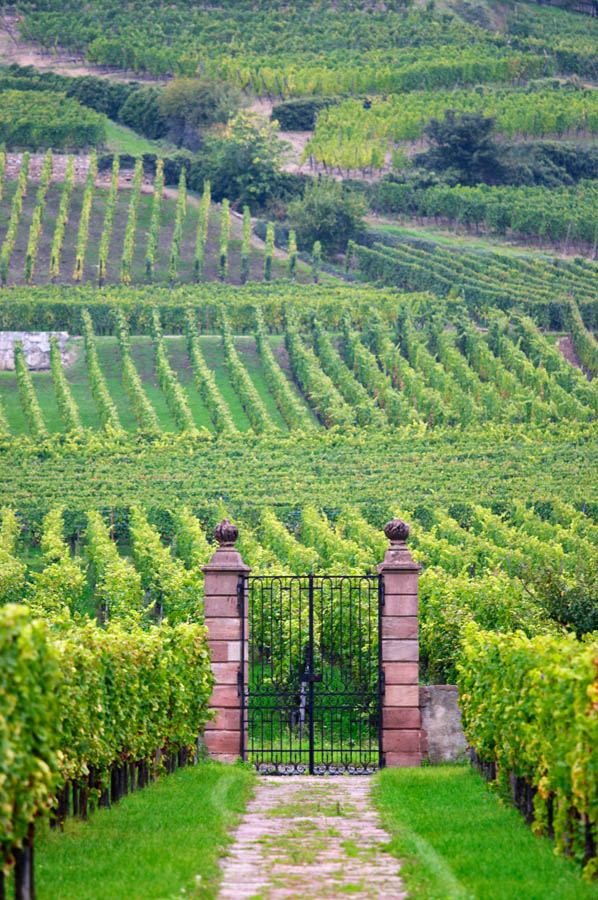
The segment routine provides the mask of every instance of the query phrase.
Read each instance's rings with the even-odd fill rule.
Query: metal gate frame
[[[252,722],[251,697],[276,697],[276,690],[260,693],[251,691],[250,666],[255,663],[254,646],[251,641],[254,589],[261,586],[261,625],[264,625],[263,604],[265,587],[272,602],[273,590],[277,586],[281,598],[283,590],[289,593],[289,636],[292,641],[294,629],[299,639],[299,658],[305,650],[303,670],[299,676],[289,666],[289,678],[296,688],[300,682],[301,705],[305,696],[304,713],[307,724],[307,763],[303,764],[306,749],[291,747],[283,748],[281,727],[281,746],[268,750],[277,760],[256,760],[255,764],[260,771],[270,774],[369,774],[384,766],[382,742],[382,700],[384,692],[384,676],[382,664],[382,609],[384,605],[384,581],[381,575],[309,575],[240,576],[237,589],[241,627],[241,662],[238,679],[238,693],[241,700],[241,758],[247,760],[254,754],[268,753],[263,745],[256,750],[249,735]],[[353,614],[354,584],[358,583],[358,598],[361,603],[363,583],[368,585],[368,622],[370,644],[374,622],[376,633],[375,662],[369,657],[370,673],[377,671],[369,690],[336,691],[324,689],[316,694],[316,684],[326,685],[324,658],[320,660],[323,671],[317,672],[316,648],[320,652],[323,646],[323,613],[319,619],[320,641],[318,646],[315,619],[316,591],[319,591],[321,612],[324,604],[324,586],[329,585],[331,608],[335,589],[339,591],[342,605],[343,586],[349,582],[349,625]],[[343,746],[343,710],[350,710],[349,722],[353,723],[353,712],[371,715],[372,703],[375,703],[377,749],[372,747],[371,728],[369,744],[363,756],[361,742],[361,724],[359,751]],[[327,706],[317,706],[316,699],[328,697],[338,700],[351,695],[356,698],[361,695],[362,705],[345,706],[332,703],[328,709],[340,709],[340,747],[324,747],[324,726],[322,718],[319,747],[316,732],[316,708],[323,714]],[[270,708],[282,716],[288,711],[291,733],[294,707],[282,702]],[[291,604],[294,587],[298,589],[298,621],[293,622]],[[340,629],[339,646],[342,678],[344,653],[342,620],[339,615]],[[330,753],[331,760],[318,762],[315,756]],[[334,665],[331,658],[328,662],[328,683],[332,676]],[[307,625],[307,642],[302,642],[302,626]],[[258,707],[262,712],[262,745],[264,741],[263,713],[269,706]],[[358,661],[360,674],[363,658],[360,643]],[[307,600],[307,622],[302,604],[303,598]],[[280,683],[278,693],[279,699],[284,699],[283,687]],[[362,752],[362,759],[355,764],[352,757]],[[273,621],[271,616],[269,637],[273,637]],[[361,629],[362,607],[357,610]],[[372,612],[372,596],[375,596],[376,609]],[[282,616],[279,625],[282,648]],[[334,731],[332,711],[329,728]],[[334,617],[331,612],[330,627],[332,631]],[[341,755],[341,762],[335,762],[333,757]],[[261,655],[262,676],[264,672],[264,659]],[[299,744],[304,736],[301,725]],[[349,638],[349,653],[353,649]],[[287,683],[286,688],[288,702],[289,687]]]

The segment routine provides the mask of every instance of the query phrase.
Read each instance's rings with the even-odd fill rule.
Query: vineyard
[[[589,247],[595,260],[598,241],[598,220],[597,213],[598,185],[596,181],[582,179],[576,186],[553,189],[542,187],[494,187],[483,185],[472,187],[459,186],[455,187],[439,186],[424,190],[414,190],[406,185],[382,182],[378,189],[375,202],[380,211],[425,218],[437,224],[445,222],[456,228],[460,226],[479,234],[480,228],[501,235],[509,233],[535,241],[541,247],[543,242],[564,242],[566,248],[571,244],[580,243]]]
[[[404,894],[426,900],[549,900],[596,896],[598,868],[598,642],[598,89],[596,1],[579,0],[565,9],[531,3],[422,2],[222,0],[217,4],[29,0],[1,11],[0,34],[0,669],[0,899],[34,900],[34,845],[40,900],[105,900],[114,882],[87,865],[91,856],[120,880],[111,900],[241,896],[240,870],[254,896],[269,896],[269,887],[242,867],[253,838],[226,850],[234,813],[242,813],[255,779],[247,766],[221,766],[239,753],[262,771],[354,773],[434,761],[432,703],[452,703],[461,750],[491,786],[464,767],[469,786],[449,800],[450,769],[438,768],[435,808],[424,781],[391,785],[392,771],[375,774],[377,815],[398,858]],[[489,873],[488,856],[517,855],[514,820],[549,861],[506,878],[498,870],[481,890],[463,875],[474,821],[487,846],[474,869]],[[294,871],[324,859],[305,840],[313,783],[283,814],[298,831],[289,859]],[[367,881],[375,860],[351,839],[341,847],[361,882],[330,885],[317,896],[378,894]],[[471,785],[480,792],[477,811],[457,835]],[[308,835],[333,859],[334,828]],[[162,870],[151,888],[136,888],[140,870]],[[171,835],[181,844],[179,875],[168,861]],[[504,840],[486,835],[490,813],[504,824]],[[267,838],[264,854],[268,875],[280,849]],[[234,879],[220,878],[218,856],[227,853]],[[148,863],[152,835],[165,845]],[[323,794],[313,815],[329,816]]]
[[[523,90],[483,89],[443,91],[430,90],[376,97],[368,105],[357,99],[347,99],[339,105],[329,107],[321,112],[316,123],[315,133],[305,148],[304,157],[312,156],[329,167],[337,166],[350,170],[383,169],[387,153],[401,142],[411,142],[420,139],[426,123],[450,109],[460,113],[479,111],[495,119],[495,131],[506,137],[560,135],[579,133],[586,136],[598,133],[598,98],[595,91],[568,87],[547,88],[540,86]]]
[[[567,329],[569,325],[571,303],[579,309],[586,327],[593,330],[598,326],[596,299],[598,264],[585,259],[533,258],[496,250],[480,251],[445,246],[428,239],[402,242],[391,237],[388,244],[374,242],[372,247],[358,245],[353,249],[359,273],[366,279],[410,291],[429,291],[446,298],[460,298],[474,315],[493,308],[506,311],[522,309],[544,328],[555,330]]]
[[[198,282],[217,278],[238,284],[247,280],[266,280],[289,276],[288,262],[275,258],[259,245],[255,246],[241,219],[210,203],[209,185],[201,199],[185,198],[184,173],[175,196],[165,196],[161,163],[157,165],[154,177],[144,176],[140,160],[134,171],[120,171],[118,158],[113,164],[107,186],[104,179],[99,185],[96,158],[92,153],[84,186],[74,182],[74,157],[68,157],[63,181],[53,177],[54,156],[48,151],[38,181],[28,178],[30,158],[27,152],[22,155],[17,181],[4,180],[7,155],[0,151],[0,279],[3,284],[76,284],[91,282],[100,286],[106,284]],[[305,266],[295,267],[294,273],[299,281],[310,278]],[[231,260],[223,267],[222,257]]]
[[[259,304],[244,311],[246,335],[234,337],[229,316],[222,308],[215,318],[216,334],[201,333],[206,317],[192,305],[180,311],[180,336],[165,336],[159,308],[148,306],[146,314],[151,336],[131,335],[124,309],[114,304],[107,318],[112,336],[96,336],[98,326],[104,331],[106,319],[92,305],[79,309],[83,338],[72,337],[62,360],[54,341],[51,372],[28,372],[21,345],[15,342],[15,371],[0,377],[0,406],[5,436],[28,434],[35,440],[49,435],[109,428],[111,432],[174,433],[208,437],[210,433],[275,432],[336,427],[469,426],[486,422],[543,424],[594,421],[598,410],[597,381],[588,382],[580,370],[571,366],[528,316],[494,317],[483,332],[452,302],[452,331],[434,323],[422,328],[421,323],[443,315],[442,306],[424,295],[418,302],[405,294],[397,330],[372,314],[359,331],[349,311],[355,293],[352,289],[319,290],[323,302],[340,299],[346,304],[336,332],[327,330],[325,307],[321,320],[312,294],[310,315],[302,307],[302,288],[287,291],[303,321],[289,307],[283,314],[279,334],[270,334]],[[596,373],[595,339],[585,326],[572,300],[567,313],[574,345],[590,371]],[[164,318],[169,325],[174,318],[166,311]],[[143,295],[130,294],[139,303]]]

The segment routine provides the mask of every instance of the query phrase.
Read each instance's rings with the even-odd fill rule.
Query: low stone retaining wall
[[[28,368],[35,371],[49,370],[50,366],[50,337],[53,335],[57,337],[61,354],[64,358],[66,345],[69,336],[67,332],[9,332],[0,332],[0,371],[14,370],[14,346],[15,340],[22,340],[23,349]]]
[[[424,754],[432,764],[458,762],[465,760],[468,749],[468,744],[461,726],[461,711],[458,705],[459,692],[457,685],[431,685],[420,687],[420,706],[422,718],[422,729],[426,736]]]

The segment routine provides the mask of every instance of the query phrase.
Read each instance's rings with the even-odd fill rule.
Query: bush
[[[189,171],[188,185],[191,190],[202,191],[205,180],[211,183],[212,198],[217,202],[225,198],[239,205],[248,204],[252,210],[261,206],[276,196],[281,179],[279,171],[284,146],[278,139],[271,124],[260,124],[249,115],[239,114],[221,134],[208,134],[204,146]]]
[[[198,149],[201,143],[200,134],[203,129],[216,123],[226,123],[234,113],[238,111],[240,104],[240,95],[237,89],[223,82],[217,82],[207,78],[180,78],[169,82],[159,98],[159,109],[161,114],[168,123],[170,139],[179,145],[187,146],[191,149]]]
[[[151,139],[158,139],[166,135],[168,128],[167,120],[161,113],[159,103],[161,92],[157,87],[140,87],[130,93],[127,99],[118,112],[118,120],[129,127]]]
[[[283,102],[273,107],[270,119],[278,121],[281,130],[292,131],[310,131],[314,129],[318,111],[338,103],[338,99],[331,97],[308,97]]]
[[[312,184],[307,187],[303,198],[292,201],[289,205],[288,212],[291,225],[295,228],[300,249],[312,249],[314,242],[319,241],[324,252],[328,255],[344,250],[349,239],[353,238],[356,233],[364,228],[362,219],[367,207],[364,198],[352,192],[344,191],[337,182],[323,180]]]

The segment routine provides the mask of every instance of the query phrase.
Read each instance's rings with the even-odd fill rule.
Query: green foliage
[[[100,419],[104,427],[117,434],[122,432],[117,410],[109,393],[103,373],[98,359],[96,341],[91,317],[88,311],[84,309],[81,314],[85,351],[91,390]]]
[[[34,438],[44,438],[47,434],[47,429],[23,351],[22,341],[14,340],[14,361],[20,402],[31,433]]]
[[[271,280],[272,274],[272,266],[274,250],[275,234],[274,223],[268,223],[267,225],[265,245],[264,266],[264,280],[268,282]]]
[[[185,171],[181,170],[178,187],[175,220],[171,244],[169,270],[169,276],[171,284],[177,279],[178,271],[178,266],[182,237],[183,225],[187,207],[186,182]]]
[[[573,637],[541,635],[529,639],[523,634],[490,633],[469,625],[465,632],[462,663],[459,667],[460,701],[467,738],[483,761],[497,763],[497,782],[506,796],[511,792],[509,773],[522,777],[537,790],[533,803],[534,826],[538,833],[554,833],[557,851],[574,857],[585,865],[584,872],[587,877],[595,875],[597,864],[595,849],[589,853],[586,828],[593,839],[591,847],[595,848],[598,817],[593,749],[596,745],[596,647],[594,643],[581,644]]]
[[[362,197],[354,192],[344,191],[338,182],[327,180],[314,183],[308,186],[303,197],[292,201],[288,208],[289,219],[296,232],[299,245],[302,249],[312,248],[314,241],[319,241],[325,253],[329,255],[346,248],[348,240],[352,238],[357,231],[363,230],[363,219],[366,209],[366,204]]]
[[[135,236],[137,225],[137,220],[143,173],[142,161],[138,159],[135,164],[135,168],[124,239],[120,271],[121,282],[128,284],[131,279],[131,267],[135,245]]]
[[[105,619],[119,618],[128,623],[134,621],[136,612],[142,612],[143,594],[141,584],[141,575],[128,560],[121,557],[115,544],[109,534],[101,514],[94,510],[87,512],[86,547],[86,554],[90,564],[90,569],[94,587],[94,597],[97,607]]]
[[[320,322],[314,317],[312,325],[315,351],[323,370],[331,379],[333,383],[344,399],[352,407],[356,423],[361,426],[372,425],[379,427],[384,424],[384,415],[380,409],[359,381],[354,378],[353,374],[343,361],[336,350],[329,335],[324,330]]]
[[[162,335],[159,313],[155,308],[152,312],[152,324],[154,343],[156,375],[161,388],[164,393],[171,412],[180,430],[186,432],[197,435],[198,431],[196,426],[184,391],[178,380],[176,375],[170,364]]]
[[[576,186],[553,188],[531,186],[521,187],[491,187],[487,185],[465,186],[458,185],[453,187],[443,184],[419,187],[406,181],[401,183],[383,182],[378,189],[375,205],[382,210],[419,216],[436,217],[450,220],[469,229],[482,225],[493,233],[506,234],[510,229],[519,234],[555,242],[563,240],[580,241],[589,245],[595,243],[597,235],[596,205],[598,194],[598,184],[594,181],[580,181]]]
[[[584,366],[594,378],[598,376],[598,343],[593,335],[585,326],[581,317],[579,309],[573,298],[569,298],[569,322],[574,346]]]
[[[56,150],[68,148],[83,148],[100,144],[105,140],[105,117],[87,108],[64,94],[53,93],[48,91],[42,92],[5,90],[0,93],[0,140],[10,147],[37,150],[41,148],[52,148]]]
[[[147,238],[147,244],[145,261],[147,278],[150,283],[153,280],[158,249],[161,220],[162,201],[164,184],[163,162],[160,158],[156,164],[156,171],[154,181],[154,190],[152,204],[150,227]]]
[[[239,397],[253,429],[257,433],[267,432],[275,428],[274,424],[265,407],[263,402],[237,352],[233,341],[229,323],[223,310],[221,314],[222,341],[224,356],[232,385]]]
[[[571,131],[586,131],[594,133],[598,130],[598,101],[593,92],[576,85],[538,82],[530,88],[515,90],[493,88],[485,89],[434,90],[427,86],[426,90],[378,96],[366,103],[354,97],[320,112],[314,135],[305,147],[303,158],[313,157],[328,167],[341,166],[351,170],[382,169],[386,166],[387,153],[400,141],[414,141],[422,137],[429,122],[450,110],[459,115],[482,115],[495,122],[494,131],[508,138],[518,135],[541,137],[548,135],[563,135]],[[486,141],[478,147],[483,150],[485,162],[479,171],[486,172],[492,156],[490,144]],[[459,164],[465,164],[467,153]],[[449,123],[449,132],[456,129]],[[476,162],[470,152],[468,158]]]
[[[424,153],[417,155],[413,164],[441,172],[448,172],[459,184],[476,184],[480,182],[492,182],[500,180],[499,146],[491,136],[495,125],[494,119],[487,117],[481,111],[456,115],[454,110],[447,108],[443,119],[432,118],[425,127],[423,133],[431,145]]]
[[[238,431],[231,416],[230,409],[224,401],[217,386],[213,373],[206,364],[200,345],[195,313],[193,309],[188,309],[186,323],[188,352],[192,367],[195,384],[209,412],[216,431],[220,433],[224,432],[230,435],[237,435]]]
[[[0,509],[1,520],[0,539],[0,604],[21,602],[23,597],[26,569],[26,565],[15,556],[16,543],[22,527],[11,508],[5,506]]]
[[[209,181],[205,181],[203,185],[203,189],[198,218],[195,253],[193,262],[193,266],[195,275],[195,281],[201,281],[204,262],[205,248],[207,239],[211,198],[211,189]]]
[[[160,623],[165,616],[170,624],[188,621],[197,621],[202,612],[202,601],[199,592],[199,581],[201,574],[193,570],[187,571],[181,561],[174,558],[169,549],[164,546],[156,529],[148,523],[146,514],[140,507],[132,506],[131,511],[130,530],[132,542],[132,550],[136,568],[141,576],[143,589],[146,591],[151,613]]]
[[[95,180],[97,173],[97,157],[95,151],[92,151],[90,158],[77,234],[75,265],[73,276],[74,281],[81,281],[83,277],[85,255],[88,241],[89,231],[89,223],[95,190]]]
[[[112,165],[112,172],[110,188],[106,202],[104,222],[99,248],[98,259],[98,285],[101,287],[105,281],[113,224],[115,208],[118,201],[118,190],[120,165],[118,157],[115,157]]]
[[[200,78],[177,78],[168,82],[159,98],[158,107],[161,114],[167,121],[172,136],[173,132],[180,145],[185,143],[185,133],[189,131],[200,131],[216,123],[226,123],[233,114],[237,112],[240,104],[240,93],[233,87],[223,82],[204,77]]]
[[[241,255],[241,283],[245,284],[249,274],[249,264],[251,249],[251,236],[252,230],[250,208],[246,204],[243,208],[243,229]]]
[[[446,247],[430,242],[422,246],[398,242],[390,247],[376,242],[373,247],[357,246],[356,253],[360,273],[368,279],[411,290],[430,290],[442,297],[462,297],[471,313],[478,315],[488,308],[503,310],[518,309],[532,315],[542,327],[563,331],[568,325],[568,305],[558,298],[574,291],[584,321],[592,326],[598,313],[595,307],[595,263],[580,259],[544,261],[495,251],[478,253],[474,250]]]
[[[137,88],[129,94],[117,113],[118,121],[151,139],[159,139],[167,133],[168,124],[159,107],[162,92],[158,88],[151,86],[137,87]]]
[[[65,430],[79,432],[82,427],[78,408],[73,398],[71,390],[64,373],[58,341],[53,334],[50,338],[50,361],[52,377],[58,406]]]
[[[221,212],[219,246],[219,252],[218,275],[220,280],[224,281],[228,273],[228,257],[231,223],[229,203],[228,198],[222,199]]]
[[[23,155],[22,161],[17,180],[17,185],[13,197],[10,216],[7,229],[0,252],[0,278],[3,285],[6,284],[8,273],[8,267],[17,236],[19,221],[21,216],[23,199],[27,191],[27,180],[29,165],[29,153],[27,150]]]
[[[72,557],[63,537],[63,516],[61,507],[56,507],[44,516],[41,545],[43,564],[41,572],[32,573],[33,582],[28,602],[35,614],[60,621],[64,617],[68,618],[71,613],[78,609],[85,587],[85,575],[80,560]]]
[[[246,204],[253,208],[263,205],[276,194],[280,179],[279,171],[284,147],[278,139],[275,129],[270,123],[257,121],[248,114],[241,113],[232,119],[223,131],[209,134],[189,173],[189,188],[199,190],[205,179],[210,180],[213,199],[217,201],[227,198],[242,205]]]
[[[263,314],[260,308],[256,307],[255,313],[256,325],[255,335],[257,349],[262,365],[267,384],[276,401],[278,407],[289,428],[311,429],[314,424],[309,414],[293,390],[275,358],[267,339]]]
[[[0,730],[3,748],[2,777],[0,781],[0,803],[3,824],[0,846],[2,870],[12,862],[14,851],[22,845],[34,821],[38,816],[46,814],[51,805],[59,763],[57,755],[59,721],[62,712],[57,695],[59,676],[56,650],[50,643],[48,625],[41,620],[32,620],[26,607],[11,604],[0,608]]]
[[[115,324],[119,346],[121,362],[123,383],[140,428],[145,433],[154,434],[160,432],[160,426],[154,408],[148,399],[131,354],[129,335],[126,320],[121,309],[116,309],[115,314]]]
[[[50,255],[49,272],[52,282],[58,277],[60,270],[60,258],[63,245],[66,226],[68,222],[68,217],[72,192],[74,184],[74,158],[71,154],[68,159],[65,177],[63,184]]]
[[[289,356],[294,377],[309,400],[311,406],[321,422],[328,427],[335,425],[346,426],[354,422],[354,413],[346,403],[328,375],[323,371],[314,352],[305,345],[298,331],[296,323],[292,315],[287,314],[287,321],[285,333],[285,343]]]
[[[41,170],[38,190],[36,196],[36,205],[33,212],[32,221],[30,227],[25,260],[24,277],[27,284],[31,281],[33,274],[37,255],[38,243],[42,227],[42,218],[45,206],[46,195],[51,181],[53,163],[52,152],[48,150]]]

